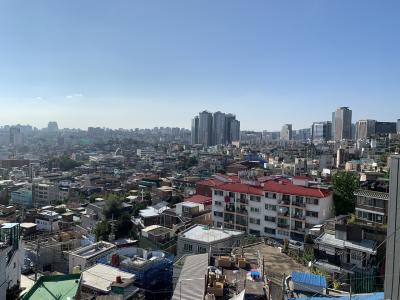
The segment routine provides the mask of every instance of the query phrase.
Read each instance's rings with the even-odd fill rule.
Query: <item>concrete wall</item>
[[[400,253],[400,234],[399,230],[400,222],[400,156],[396,155],[391,157],[390,162],[390,175],[389,202],[388,225],[387,235],[388,239],[386,245],[386,259],[385,282],[384,291],[385,289],[385,299],[399,299],[400,297]]]

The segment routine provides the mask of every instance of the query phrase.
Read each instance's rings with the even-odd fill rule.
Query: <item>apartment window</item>
[[[276,211],[277,207],[276,205],[269,204],[265,204],[265,210],[267,210]]]
[[[280,235],[285,236],[289,236],[289,232],[280,230],[277,230],[277,234]]]
[[[222,212],[214,211],[214,216],[219,217],[223,217],[223,213]]]
[[[381,215],[376,215],[376,222],[379,223],[383,223],[383,216]]]
[[[187,252],[192,252],[193,250],[193,245],[191,244],[186,244],[185,242],[184,246],[184,250]]]
[[[383,221],[383,216],[378,214],[376,214],[369,212],[357,210],[357,217],[364,220],[372,222],[381,223],[382,225]]]
[[[319,203],[319,199],[317,198],[306,198],[306,202],[307,204],[318,205]]]
[[[275,235],[276,230],[274,228],[264,227],[264,232],[267,234]]]
[[[220,201],[216,201],[213,203],[217,206],[222,206],[222,202]]]
[[[265,221],[270,222],[271,222],[275,223],[276,221],[276,217],[266,216],[264,217]]]
[[[303,197],[299,196],[296,196],[296,202],[304,203],[303,202]]]
[[[246,194],[240,194],[240,198],[241,200],[245,200],[246,198]]]
[[[250,195],[250,199],[251,201],[260,202],[261,201],[261,197],[260,196],[256,196]]]
[[[214,190],[214,195],[219,196],[223,196],[223,191],[219,190]]]
[[[206,247],[200,246],[198,246],[197,252],[200,253],[206,253],[207,251]]]
[[[310,211],[306,211],[306,215],[307,217],[311,217],[318,218],[318,212]]]
[[[260,213],[260,209],[255,207],[251,207],[250,210],[251,212]]]
[[[229,192],[229,197],[231,198],[235,198],[235,193],[233,192]]]
[[[282,200],[285,201],[290,201],[290,195],[283,194],[282,196]]]
[[[249,223],[253,224],[260,225],[260,219],[252,218],[250,218],[249,221]]]

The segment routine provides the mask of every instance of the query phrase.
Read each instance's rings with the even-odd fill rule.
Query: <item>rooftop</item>
[[[37,300],[50,299],[67,300],[74,299],[77,295],[80,288],[81,278],[81,274],[74,274],[72,275],[67,275],[45,276],[40,277],[38,281],[34,285],[31,289],[22,299],[25,300]]]
[[[299,284],[316,286],[324,288],[328,287],[327,286],[326,278],[323,276],[309,273],[301,272],[292,272],[292,281],[297,283]]]
[[[90,258],[88,257],[94,256],[102,252],[106,251],[115,247],[116,246],[112,244],[107,242],[102,241],[82,248],[80,248],[73,252],[71,254],[75,255]]]
[[[145,227],[147,228],[142,229],[142,232],[145,232],[153,234],[153,235],[157,235],[166,233],[170,233],[171,231],[170,229],[159,225],[153,225],[149,226]]]
[[[239,183],[231,183],[221,184],[218,188],[223,190],[240,193],[258,195],[262,196],[266,192],[272,192],[292,195],[309,197],[320,198],[324,198],[329,196],[332,192],[328,190],[324,189],[314,188],[301,186],[293,184],[288,181],[281,180],[279,181],[272,180],[264,182],[261,186],[254,186],[249,184]]]
[[[162,213],[165,210],[170,208],[166,205],[169,204],[163,201],[153,206],[150,206],[145,209],[140,210],[140,213],[139,213],[141,217],[149,217],[156,216]]]
[[[210,243],[216,242],[235,236],[239,236],[244,234],[244,232],[233,230],[210,228],[206,226],[202,225],[196,225],[181,233],[181,237],[188,239],[205,242]]]
[[[359,189],[355,193],[354,191],[354,195],[359,196],[371,198],[385,200],[389,200],[389,193],[381,192],[376,191]]]
[[[339,239],[336,238],[334,234],[325,233],[318,237],[316,241],[322,244],[324,244],[336,247],[342,249],[348,248],[371,254],[376,254],[376,248],[375,250],[376,242],[377,241],[363,239],[361,242],[347,241]]]
[[[12,228],[20,224],[18,223],[5,223],[3,224],[2,224],[1,228],[3,229],[7,229]]]
[[[102,264],[97,264],[92,267],[86,270],[82,274],[82,284],[93,289],[101,291],[106,293],[110,291],[111,284],[115,281],[117,276],[121,276],[122,280],[134,280],[135,276],[134,274],[129,273],[122,271],[117,268]]]
[[[172,300],[203,300],[205,292],[205,275],[207,274],[208,262],[208,253],[193,255],[187,256],[181,272],[175,289],[173,295]]]
[[[207,196],[199,195],[193,195],[192,197],[185,199],[185,202],[192,202],[202,204],[211,204],[212,202],[212,198]]]

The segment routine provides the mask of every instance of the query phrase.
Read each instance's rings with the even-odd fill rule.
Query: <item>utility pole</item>
[[[109,239],[111,242],[115,240],[115,231],[114,220],[114,216],[112,213],[111,229],[110,236],[109,234]]]
[[[350,281],[349,296],[349,300],[353,299],[352,298],[352,287],[351,274],[350,275]]]
[[[36,254],[35,271],[35,283],[37,280],[38,270],[39,258],[39,254],[40,246],[39,237],[36,242],[37,242],[36,245]]]

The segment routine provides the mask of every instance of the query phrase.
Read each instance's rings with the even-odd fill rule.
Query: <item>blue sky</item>
[[[353,120],[368,118],[389,121],[400,118],[400,0],[356,0],[263,1],[207,0],[171,0],[115,1],[85,0],[43,1],[0,0],[0,124],[28,123],[41,127],[51,120],[59,121],[59,127],[72,127],[103,126],[117,128],[168,126],[190,127],[190,118],[202,110],[233,112],[241,121],[242,129],[277,130],[285,123],[292,123],[294,128],[308,127],[313,121],[328,120],[336,106],[350,106],[353,110]]]

